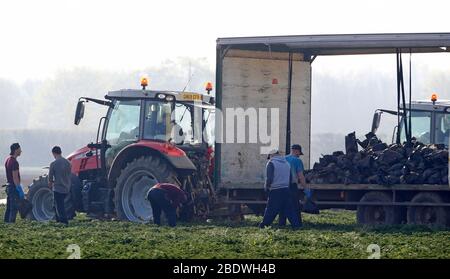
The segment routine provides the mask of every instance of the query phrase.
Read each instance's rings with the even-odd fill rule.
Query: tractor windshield
[[[447,146],[449,145],[450,125],[450,114],[442,112],[418,111],[412,111],[411,114],[412,137],[414,137],[419,141],[425,144],[443,144]],[[403,118],[400,127],[401,137],[401,141],[404,142],[406,138],[404,127]]]
[[[139,136],[139,125],[141,102],[140,100],[119,100],[115,102],[114,108],[110,112],[107,131],[106,134],[106,139],[108,143],[114,146],[119,144],[123,142],[131,142],[137,140]]]
[[[412,137],[415,137],[419,141],[425,144],[431,144],[431,137],[430,137],[432,113],[427,111],[411,111],[411,131]],[[404,127],[402,119],[400,128],[401,130],[401,140],[402,142],[406,141],[406,136]]]
[[[159,101],[147,101],[145,105],[144,126],[144,133],[143,138],[146,139],[156,140],[167,141],[171,138],[171,134],[172,126],[171,124],[172,104]]]
[[[450,114],[446,113],[436,113],[435,115],[436,119],[435,121],[436,125],[435,130],[435,140],[437,144],[445,144],[447,147],[449,143],[450,125]]]
[[[173,118],[174,130],[173,128],[172,138],[176,144],[187,144],[194,145],[204,143],[213,144],[214,140],[214,110],[209,105],[197,105],[190,103],[183,103],[176,103]]]

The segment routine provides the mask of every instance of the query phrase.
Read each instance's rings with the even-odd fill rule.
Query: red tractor
[[[71,192],[66,201],[66,206],[69,216],[75,217],[76,212],[84,212],[95,218],[115,218],[136,222],[146,222],[152,219],[152,208],[146,198],[146,193],[155,183],[164,182],[176,184],[189,193],[190,204],[184,207],[180,217],[187,219],[197,216],[206,216],[215,198],[210,172],[213,153],[214,98],[209,95],[211,84],[207,85],[208,95],[184,92],[146,90],[147,80],[141,79],[142,90],[122,90],[109,92],[103,100],[81,97],[78,102],[75,115],[75,125],[79,124],[84,115],[85,103],[91,102],[108,107],[107,113],[99,122],[96,141],[70,154],[68,158],[71,162],[73,175]],[[27,197],[33,204],[31,218],[41,221],[54,219],[53,197],[48,185],[46,176],[42,176],[30,185]]]

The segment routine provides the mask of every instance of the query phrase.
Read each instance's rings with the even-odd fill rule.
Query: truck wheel
[[[53,194],[52,190],[48,186],[48,176],[41,176],[37,179],[33,180],[33,182],[30,186],[27,194],[26,199],[30,201],[32,205],[32,209],[28,217],[33,220],[40,221],[48,221],[54,219],[55,215],[54,203]],[[69,220],[75,218],[75,212],[70,193],[65,200],[65,205],[67,217]]]
[[[148,156],[135,159],[124,168],[117,180],[117,184],[115,190],[114,199],[117,217],[121,220],[136,222],[147,222],[153,219],[151,206],[146,196],[149,189],[157,183],[168,183],[177,184],[175,177],[175,173],[172,167],[162,158],[154,156]]]
[[[448,218],[446,209],[444,207],[424,206],[409,206],[407,213],[407,218],[408,224],[424,225],[439,226],[446,226]],[[434,193],[419,193],[414,196],[411,202],[418,203],[443,203],[442,198],[438,194]]]
[[[359,224],[376,225],[391,225],[400,223],[401,216],[400,215],[400,211],[396,210],[394,206],[370,205],[357,205],[357,220]],[[360,202],[392,202],[392,198],[389,194],[382,192],[368,192],[361,198]]]

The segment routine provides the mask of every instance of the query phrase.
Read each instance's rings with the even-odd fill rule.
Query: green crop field
[[[54,223],[41,223],[18,219],[17,224],[8,224],[0,223],[0,258],[66,258],[71,254],[67,251],[68,245],[75,244],[80,247],[81,258],[261,258],[367,258],[372,254],[367,251],[369,245],[374,244],[380,246],[380,258],[450,258],[450,231],[436,228],[432,229],[424,227],[404,226],[369,228],[362,227],[355,224],[355,213],[348,211],[324,211],[319,215],[303,214],[304,228],[298,231],[288,229],[268,228],[262,230],[256,227],[261,217],[249,216],[241,223],[219,220],[206,223],[180,224],[177,228],[159,227],[153,225],[114,221],[106,221],[90,220],[83,215],[79,216],[67,228]],[[3,218],[4,206],[0,206],[0,213]]]

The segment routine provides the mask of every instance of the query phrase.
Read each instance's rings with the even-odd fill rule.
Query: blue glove
[[[309,199],[312,197],[313,190],[308,188],[305,188],[304,191],[305,196]]]
[[[25,196],[22,185],[17,185],[16,188],[16,192],[17,190],[20,199],[24,199],[25,197]]]

